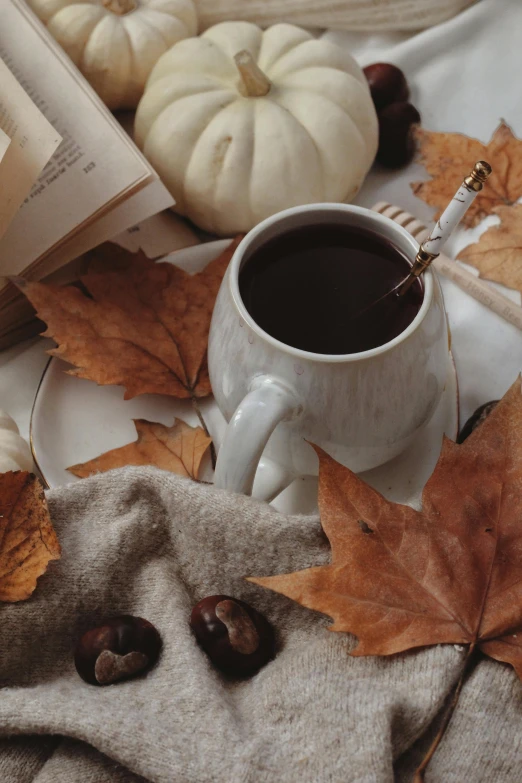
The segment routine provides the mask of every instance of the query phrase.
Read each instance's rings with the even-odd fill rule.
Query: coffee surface
[[[278,236],[253,253],[243,266],[239,276],[240,293],[246,308],[258,325],[270,335],[288,345],[311,352],[335,355],[361,352],[385,344],[405,330],[419,311],[423,297],[422,285],[417,280],[405,296],[391,295],[365,313],[360,313],[407,276],[411,266],[402,252],[377,234],[334,224],[300,228]]]

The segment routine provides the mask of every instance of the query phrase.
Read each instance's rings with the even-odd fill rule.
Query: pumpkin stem
[[[102,0],[103,6],[108,10],[117,15],[122,16],[129,13],[133,11],[138,7],[138,3],[134,0]]]
[[[234,59],[242,80],[242,92],[248,97],[262,97],[268,94],[271,88],[271,82],[259,67],[248,50],[242,50],[235,55]]]

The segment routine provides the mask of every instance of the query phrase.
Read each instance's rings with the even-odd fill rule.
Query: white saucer
[[[84,462],[106,451],[123,445],[137,439],[133,419],[142,418],[171,425],[175,416],[192,425],[197,425],[198,421],[190,402],[159,395],[144,395],[129,401],[123,401],[124,388],[112,386],[101,387],[92,382],[70,376],[63,371],[71,367],[59,359],[52,359],[46,367],[36,395],[31,418],[31,444],[36,464],[49,487],[55,487],[81,480],[66,471],[67,466]],[[443,432],[454,440],[458,431],[458,394],[455,368],[450,355],[446,386],[439,405],[429,424],[408,450],[391,462],[364,474],[365,480],[395,502],[416,503],[439,455]],[[298,478],[271,503],[277,509],[286,513],[312,513],[316,510],[317,477]],[[191,273],[203,268],[227,246],[230,240],[221,240],[178,251],[166,257]],[[213,399],[202,402],[202,413],[218,448],[226,425]]]

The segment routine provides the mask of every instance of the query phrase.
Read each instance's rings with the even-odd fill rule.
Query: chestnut
[[[401,69],[394,65],[389,63],[378,62],[370,65],[363,69],[365,75],[370,89],[371,96],[377,111],[392,103],[408,101],[409,95],[409,87],[405,76]]]
[[[461,429],[458,434],[456,443],[460,444],[463,443],[471,434],[490,414],[498,404],[499,400],[493,400],[482,405],[477,408],[474,413],[470,416]]]
[[[263,615],[243,601],[226,595],[213,595],[203,599],[193,607],[190,618],[190,625],[199,644],[216,667],[227,674],[235,676],[251,676],[275,656],[275,638],[273,628]]]
[[[405,102],[399,102],[390,104],[378,113],[379,127],[379,144],[376,158],[379,163],[388,168],[395,168],[405,165],[411,161],[415,152],[414,126],[420,122],[421,118],[419,112],[412,104]]]
[[[128,615],[123,615],[108,619],[100,625],[85,632],[78,642],[75,650],[74,659],[77,672],[85,682],[95,685],[107,685],[142,674],[153,666],[158,660],[162,644],[161,638],[155,627],[145,619]]]

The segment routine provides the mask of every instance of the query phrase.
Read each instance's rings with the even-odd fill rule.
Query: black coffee
[[[405,256],[395,246],[373,233],[333,224],[297,229],[272,239],[251,256],[240,271],[239,280],[240,293],[246,308],[258,325],[270,335],[288,345],[311,352],[326,354],[344,354],[361,352],[384,344],[403,332],[419,311],[423,297],[422,285],[417,280],[405,296],[391,295],[366,313],[360,314],[365,307],[386,293],[407,276],[410,266]]]

